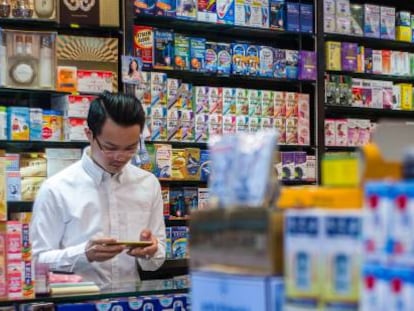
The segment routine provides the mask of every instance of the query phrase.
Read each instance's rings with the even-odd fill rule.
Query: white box
[[[257,276],[253,276],[196,271],[191,273],[191,282],[192,286],[191,297],[192,310],[198,311],[203,310],[232,310],[255,311],[261,310],[274,311],[281,311],[284,292],[284,286],[283,279],[279,277]]]

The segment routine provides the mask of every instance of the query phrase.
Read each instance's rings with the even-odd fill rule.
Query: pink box
[[[112,93],[113,89],[113,73],[109,71],[87,70],[77,70],[77,77],[78,87],[77,85],[78,92],[90,93],[94,94],[101,93],[106,90]]]
[[[221,114],[223,110],[223,98],[222,91],[223,91],[221,87],[210,87],[208,88],[209,108],[209,112],[212,113],[216,113]]]
[[[325,130],[324,128],[325,134],[325,145],[328,146],[335,146],[336,141],[335,126],[335,120],[333,119],[326,119],[325,122]]]
[[[292,92],[286,92],[285,98],[286,108],[286,118],[293,117],[298,117],[298,93]]]
[[[357,119],[347,119],[348,123],[348,146],[358,146],[359,138],[359,123]]]
[[[67,99],[68,105],[68,117],[72,117],[87,118],[88,113],[90,105],[91,102],[96,98],[95,96],[73,95],[68,95]]]
[[[298,144],[301,145],[310,145],[310,121],[309,94],[298,94]]]
[[[276,91],[278,92],[274,92],[274,117],[285,117],[286,115],[286,109],[285,92],[284,92]]]
[[[210,137],[213,135],[222,135],[223,129],[223,117],[221,114],[213,113],[215,114],[210,114],[209,119],[209,131]]]
[[[290,117],[286,118],[286,144],[289,145],[297,145],[298,143],[298,118],[296,117]]]
[[[284,117],[275,117],[274,120],[274,128],[278,131],[279,135],[279,144],[286,144],[286,118]]]
[[[335,145],[338,146],[347,146],[348,144],[348,123],[347,119],[339,119],[335,120]]]
[[[223,135],[228,134],[232,134],[236,133],[236,116],[234,115],[224,115],[223,118]]]

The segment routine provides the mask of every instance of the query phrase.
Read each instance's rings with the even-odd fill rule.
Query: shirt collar
[[[124,172],[125,168],[120,172],[116,174],[112,175],[106,171],[96,163],[93,160],[90,155],[91,151],[90,145],[84,149],[82,157],[82,167],[84,168],[88,175],[90,175],[97,185],[100,185],[104,180],[112,178],[118,182],[119,183],[120,183],[125,179],[121,177],[126,174]]]

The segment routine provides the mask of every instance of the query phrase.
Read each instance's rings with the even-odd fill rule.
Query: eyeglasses
[[[100,142],[97,137],[94,137],[101,152],[106,156],[110,158],[129,157],[131,157],[138,152],[138,145],[135,146],[131,148],[129,148],[125,150],[107,150],[103,148]],[[139,140],[139,146],[141,142]]]

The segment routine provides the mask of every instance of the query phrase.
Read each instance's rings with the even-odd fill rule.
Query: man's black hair
[[[142,132],[145,122],[145,113],[141,103],[138,99],[131,95],[119,93],[112,93],[105,91],[92,101],[88,112],[87,123],[89,128],[95,137],[99,135],[106,120],[109,118],[117,124],[121,126],[126,126],[139,125]]]

